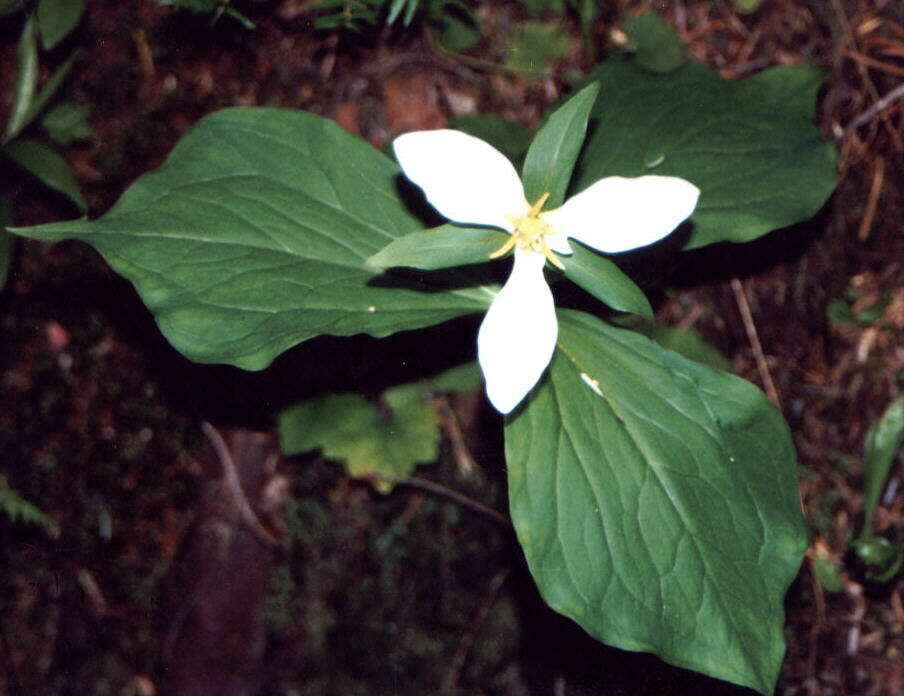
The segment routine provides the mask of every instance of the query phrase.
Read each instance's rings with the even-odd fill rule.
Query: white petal
[[[545,258],[542,254],[515,249],[513,270],[507,282],[494,300],[485,317],[478,334],[478,359],[485,377],[488,398],[497,410],[505,415],[516,407],[539,380],[551,359],[557,340],[557,323],[552,295],[543,275]]]
[[[682,178],[652,175],[635,178],[611,177],[602,179],[570,199],[561,208],[542,214],[545,220],[559,231],[600,251],[611,253],[621,252],[650,244],[666,236],[694,211],[700,192],[697,187]]]
[[[459,131],[449,130],[414,131],[398,137],[393,144],[396,156],[406,176],[423,189],[428,201],[445,217],[458,223],[497,226],[512,232],[512,224],[506,217],[524,215],[529,208],[519,176],[509,160],[485,141]]]
[[[568,241],[567,236],[563,233],[554,233],[545,235],[545,240],[549,248],[556,253],[566,255],[571,255],[573,251]]]

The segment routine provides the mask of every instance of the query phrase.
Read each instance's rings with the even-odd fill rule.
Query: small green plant
[[[900,529],[896,528],[894,539],[874,534],[873,527],[876,510],[893,465],[897,461],[904,435],[904,394],[900,394],[892,402],[867,434],[864,458],[865,486],[864,495],[864,516],[860,533],[852,543],[853,550],[867,568],[867,578],[879,582],[888,582],[898,573],[904,560],[904,541]]]
[[[398,24],[408,27],[418,20],[423,21],[433,30],[437,32],[440,46],[446,50],[454,52],[465,51],[474,46],[480,38],[477,18],[468,5],[460,0],[320,0],[312,8],[318,15],[314,22],[316,28],[324,30],[342,29],[357,32],[381,23],[386,26]]]
[[[171,6],[198,14],[206,14],[211,16],[211,24],[215,23],[224,15],[230,17],[247,29],[251,30],[255,28],[255,24],[246,16],[234,7],[231,0],[157,0],[158,4],[166,6]],[[269,0],[250,0],[255,3],[266,2]]]
[[[61,64],[39,90],[40,49],[51,50],[63,41],[76,27],[84,10],[83,0],[42,0],[36,4],[8,0],[0,6],[0,16],[27,10],[17,49],[17,68],[10,97],[11,110],[0,144],[0,172],[21,169],[34,176],[45,185],[60,192],[83,211],[86,206],[76,182],[66,162],[51,143],[64,146],[75,140],[90,137],[85,108],[70,102],[52,103],[73,64],[74,54]],[[5,231],[0,234],[0,289],[5,282],[12,247]],[[0,200],[0,219],[10,220],[14,215],[8,202]],[[43,131],[43,137],[28,137],[32,125]]]

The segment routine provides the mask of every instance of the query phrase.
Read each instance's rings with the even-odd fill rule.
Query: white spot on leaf
[[[583,382],[589,386],[597,395],[602,397],[603,393],[600,388],[598,381],[594,379],[587,374],[582,372],[580,376]]]

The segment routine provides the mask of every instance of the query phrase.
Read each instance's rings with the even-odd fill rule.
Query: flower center
[[[523,217],[513,216],[508,217],[514,227],[511,237],[502,247],[491,254],[489,258],[497,258],[505,254],[511,249],[516,247],[524,251],[530,251],[543,254],[549,262],[564,271],[564,266],[549,247],[546,241],[546,236],[554,232],[553,228],[541,219],[540,212],[550,193],[544,193]]]

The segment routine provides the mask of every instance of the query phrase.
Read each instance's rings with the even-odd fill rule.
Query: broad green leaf
[[[584,143],[588,117],[599,92],[599,84],[590,84],[568,99],[552,113],[536,134],[528,150],[523,167],[522,177],[526,198],[532,204],[547,192],[549,196],[544,207],[548,210],[559,207],[564,201],[578,155]]]
[[[686,62],[686,53],[684,44],[667,23],[657,13],[648,13],[627,18],[623,26],[630,39],[635,51],[635,59],[640,65],[648,70],[659,73],[665,73],[676,69]]]
[[[565,266],[565,276],[595,297],[617,311],[633,313],[652,321],[653,317],[652,309],[648,300],[641,289],[612,261],[572,240],[571,245],[573,255],[560,257]]]
[[[366,261],[367,266],[377,269],[386,269],[394,267],[410,267],[425,270],[432,270],[490,261],[490,253],[499,249],[509,238],[509,234],[500,229],[464,227],[449,223],[433,228],[412,232],[393,241]]]
[[[606,176],[672,175],[688,179],[702,190],[700,201],[691,219],[694,227],[685,247],[694,248],[724,240],[742,242],[811,217],[823,204],[836,184],[835,146],[820,140],[818,128],[813,124],[815,97],[823,76],[816,70],[800,67],[775,67],[743,81],[726,81],[700,64],[691,62],[667,75],[654,75],[632,62],[613,60],[597,66],[585,79],[601,82],[600,96],[590,116],[597,121],[579,161],[575,192]]]
[[[456,129],[480,138],[490,144],[505,155],[514,163],[519,164],[523,159],[532,139],[532,132],[516,122],[493,115],[487,114],[476,114],[469,116],[463,116],[451,119],[449,124],[450,128]]]
[[[41,141],[18,139],[0,148],[0,153],[8,157],[37,178],[46,185],[62,193],[81,209],[85,210],[87,206],[76,181],[65,159],[49,146]]]
[[[32,104],[34,100],[38,77],[38,66],[37,41],[35,19],[32,14],[25,22],[17,47],[17,67],[12,94],[12,103],[11,112],[6,127],[4,141],[8,141],[15,137],[29,122]]]
[[[897,396],[887,408],[880,418],[870,429],[867,436],[864,466],[865,471],[864,518],[860,537],[864,538],[872,534],[872,528],[875,511],[884,488],[891,468],[897,457],[904,439],[904,393]]]
[[[12,222],[12,218],[8,201],[0,198],[0,292],[5,287],[11,262],[13,246],[13,242],[12,238],[6,229]]]
[[[559,343],[549,374],[522,409],[507,421],[505,436],[512,520],[536,583],[549,606],[573,619],[597,639],[620,648],[655,653],[668,662],[771,694],[783,655],[783,595],[797,571],[807,542],[798,499],[794,452],[788,429],[778,412],[758,389],[738,378],[688,360],[631,331],[615,328],[585,314],[560,310]]]
[[[439,429],[435,415],[429,403],[427,384],[415,383],[388,389],[375,404],[356,394],[342,394],[313,399],[291,406],[278,415],[278,429],[282,452],[292,455],[320,448],[325,457],[342,462],[351,477],[372,479],[376,488],[384,492],[391,490],[393,479],[410,475],[417,463],[434,461],[438,454]]]
[[[396,238],[422,227],[395,194],[400,171],[390,159],[333,123],[308,113],[264,108],[232,108],[207,116],[185,135],[161,168],[138,179],[108,213],[96,221],[79,220],[16,230],[19,234],[51,241],[74,237],[92,244],[116,271],[132,281],[166,337],[186,356],[200,362],[225,362],[247,369],[264,369],[278,354],[304,340],[321,334],[344,335],[363,333],[380,336],[439,323],[468,313],[484,311],[494,297],[490,289],[461,287],[467,280],[444,273],[440,287],[430,275],[380,276],[366,267],[364,261]],[[454,281],[452,290],[436,292]]]
[[[89,107],[71,102],[61,102],[48,111],[41,121],[41,125],[54,141],[62,145],[68,145],[74,141],[90,139],[93,135],[87,121]]]
[[[687,358],[722,371],[729,371],[733,363],[721,353],[716,347],[705,341],[697,331],[690,327],[673,326],[657,323],[653,327],[649,337],[663,347]]]
[[[53,48],[75,28],[79,22],[85,9],[84,0],[39,0],[37,8],[37,15],[42,41],[43,49],[48,50]]]

